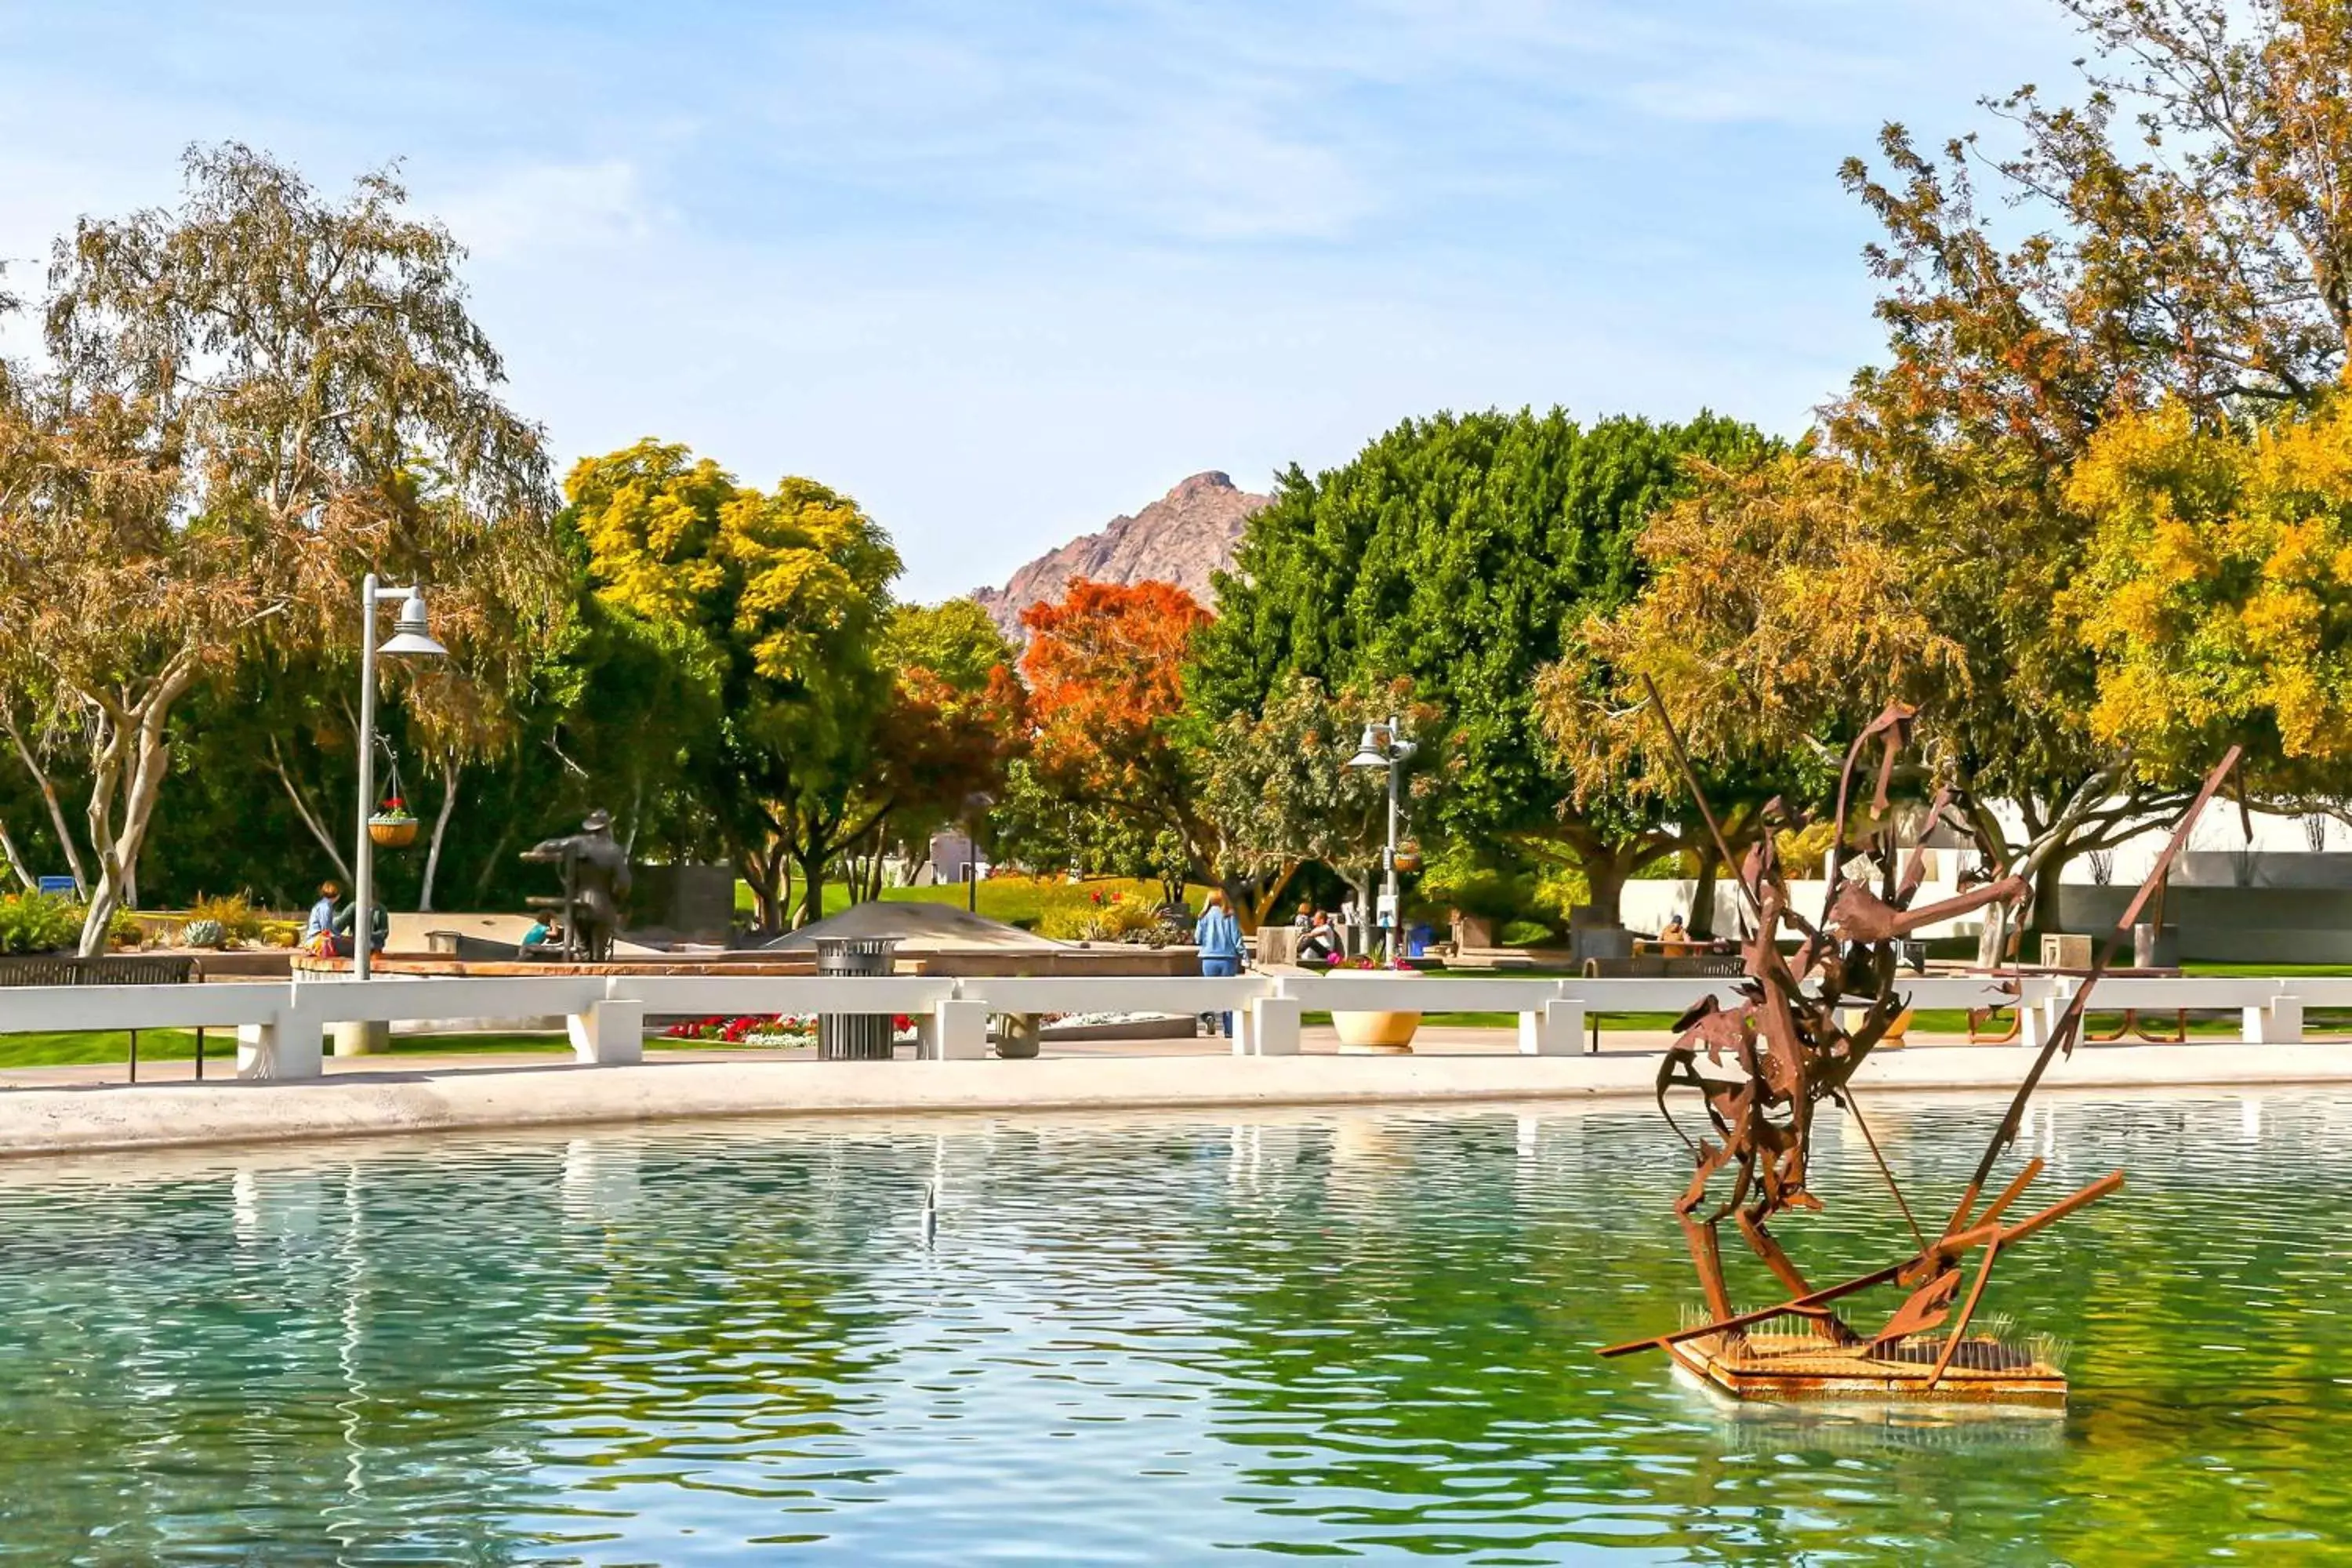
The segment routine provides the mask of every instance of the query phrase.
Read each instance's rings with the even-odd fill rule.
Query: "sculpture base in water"
[[[1987,1334],[1966,1337],[1937,1374],[1946,1346],[1942,1337],[1928,1337],[1874,1355],[1868,1344],[1834,1345],[1809,1329],[1801,1331],[1727,1333],[1679,1341],[1665,1347],[1678,1366],[1706,1386],[1738,1400],[1769,1402],[1867,1401],[1876,1404],[1967,1404],[2063,1410],[2069,1387],[2063,1373],[2039,1356]]]

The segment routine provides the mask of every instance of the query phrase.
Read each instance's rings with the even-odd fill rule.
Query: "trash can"
[[[818,1056],[821,1060],[890,1059],[894,1053],[893,1015],[887,1011],[877,1014],[824,1013],[819,1016]],[[822,938],[817,941],[817,973],[826,976],[889,976],[893,972],[897,938]]]

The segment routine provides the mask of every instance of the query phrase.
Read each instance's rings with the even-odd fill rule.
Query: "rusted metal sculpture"
[[[632,881],[625,851],[612,837],[610,814],[599,808],[588,813],[578,834],[543,841],[520,856],[524,860],[560,862],[564,885],[562,899],[530,899],[531,905],[558,911],[563,935],[562,952],[566,961],[579,956],[599,963],[610,958],[614,938],[622,921],[620,900],[626,895]]]
[[[1660,1109],[1691,1152],[1695,1173],[1675,1207],[1704,1294],[1704,1320],[1674,1332],[1608,1348],[1603,1356],[1662,1349],[1692,1373],[1740,1398],[1931,1397],[2061,1405],[2066,1383],[2050,1357],[1970,1330],[2000,1251],[2122,1185],[2118,1171],[2012,1225],[2001,1218],[2042,1169],[2034,1159],[1980,1212],[1975,1207],[2000,1154],[2015,1140],[2025,1106],[2054,1058],[2072,1051],[2090,994],[2239,753],[2232,749],[2184,815],[2147,880],[2037,1056],[1966,1190],[1939,1233],[1928,1237],[1870,1136],[1850,1079],[1908,1008],[1897,984],[1897,942],[1916,931],[1995,903],[2021,901],[2028,888],[2013,876],[1915,910],[1926,862],[1919,842],[1904,856],[1889,789],[1915,721],[1913,709],[1891,706],[1854,740],[1840,776],[1822,916],[1810,921],[1794,909],[1769,831],[1746,858],[1738,879],[1751,923],[1736,1005],[1706,996],[1683,1016],[1657,1079]],[[1857,1278],[1818,1288],[1791,1261],[1769,1226],[1784,1212],[1822,1206],[1807,1184],[1814,1110],[1825,1100],[1841,1106],[1862,1132],[1917,1247],[1909,1257]],[[1735,1310],[1724,1275],[1719,1227],[1726,1218],[1790,1294],[1780,1304],[1744,1314]],[[1880,1327],[1858,1331],[1831,1304],[1887,1284],[1908,1292]],[[1664,722],[1671,747],[1727,866],[1734,860],[1670,721]],[[1696,1090],[1714,1135],[1691,1138],[1666,1103],[1675,1089]],[[1874,747],[1878,752],[1867,820],[1852,820],[1856,773]],[[1945,820],[1970,832],[1948,789],[1931,801],[1916,838]],[[1962,1260],[1980,1247],[1984,1256],[1962,1300]],[[1716,1203],[1710,1186],[1723,1171],[1732,1172],[1728,1196]],[[1854,875],[1850,846],[1867,854],[1870,875]],[[1797,937],[1793,952],[1781,948],[1784,929]],[[1765,816],[1788,820],[1776,801]]]

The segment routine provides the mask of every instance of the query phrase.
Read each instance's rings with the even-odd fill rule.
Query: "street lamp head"
[[[378,651],[385,655],[431,657],[446,655],[446,648],[428,634],[425,603],[420,592],[412,591],[402,605],[392,637],[381,645]]]
[[[1363,731],[1359,752],[1346,765],[1352,768],[1387,768],[1391,763],[1387,750],[1388,734],[1380,725],[1368,724]]]

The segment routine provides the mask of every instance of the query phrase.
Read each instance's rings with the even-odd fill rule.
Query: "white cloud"
[[[608,160],[586,164],[524,163],[499,170],[488,179],[445,192],[419,191],[424,205],[436,212],[474,256],[506,262],[533,257],[549,263],[566,254],[642,243],[666,220],[647,195],[639,170],[628,161]]]

